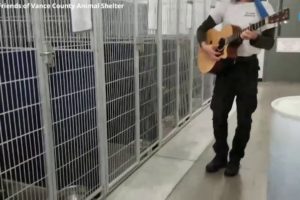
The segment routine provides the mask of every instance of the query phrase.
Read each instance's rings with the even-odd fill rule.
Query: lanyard
[[[268,15],[267,11],[266,10],[261,1],[262,0],[255,0],[255,4],[258,11],[262,19],[266,18]]]

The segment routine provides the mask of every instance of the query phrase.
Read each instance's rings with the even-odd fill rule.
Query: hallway
[[[259,103],[258,108],[253,117],[252,135],[246,151],[246,156],[241,164],[241,168],[240,175],[234,178],[225,178],[223,175],[224,170],[212,175],[205,173],[205,166],[214,155],[212,151],[211,144],[203,153],[189,171],[175,188],[168,198],[168,200],[180,200],[184,199],[191,200],[261,200],[271,199],[273,200],[279,195],[272,193],[268,193],[269,189],[268,181],[270,150],[270,143],[272,139],[270,128],[270,123],[272,112],[270,103],[275,99],[282,96],[299,95],[299,85],[295,84],[285,84],[263,83],[259,88]],[[229,119],[229,131],[231,134],[229,140],[231,143],[236,123],[236,113]],[[269,176],[276,177],[277,173],[273,171]],[[291,199],[296,198],[290,193]]]
[[[186,127],[142,166],[109,195],[108,200],[166,200],[263,200],[282,200],[280,195],[289,193],[290,198],[286,200],[295,200],[289,184],[282,186],[279,174],[281,171],[272,170],[272,175],[270,169],[270,159],[271,154],[270,149],[272,138],[270,127],[271,117],[273,112],[270,105],[273,100],[284,96],[299,95],[300,84],[272,83],[260,83],[258,98],[259,104],[257,110],[253,116],[253,124],[250,141],[246,151],[246,156],[241,165],[240,175],[233,178],[225,178],[223,174],[224,170],[214,174],[205,174],[205,165],[211,160],[214,155],[211,147],[213,140],[211,122],[211,110],[207,108],[196,118],[189,123]],[[229,120],[229,144],[231,143],[236,123],[236,116],[235,107],[233,107]],[[275,182],[270,183],[270,175]],[[273,163],[278,163],[278,160],[273,160]],[[278,183],[281,187],[278,191]],[[285,181],[289,183],[289,179]]]

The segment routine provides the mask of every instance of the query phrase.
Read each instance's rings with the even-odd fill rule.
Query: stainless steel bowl
[[[61,200],[84,200],[86,196],[87,192],[88,194],[88,189],[86,187],[82,186],[72,186],[65,188],[58,193],[58,199]]]

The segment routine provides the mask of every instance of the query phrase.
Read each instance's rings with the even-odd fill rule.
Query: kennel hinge
[[[43,41],[43,52],[39,53],[41,54],[39,55],[43,57],[43,61],[48,68],[54,68],[55,66],[55,52],[50,42],[45,41],[44,43]]]

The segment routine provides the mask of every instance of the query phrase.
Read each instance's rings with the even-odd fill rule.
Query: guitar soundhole
[[[212,41],[210,41],[210,44],[212,44]]]

